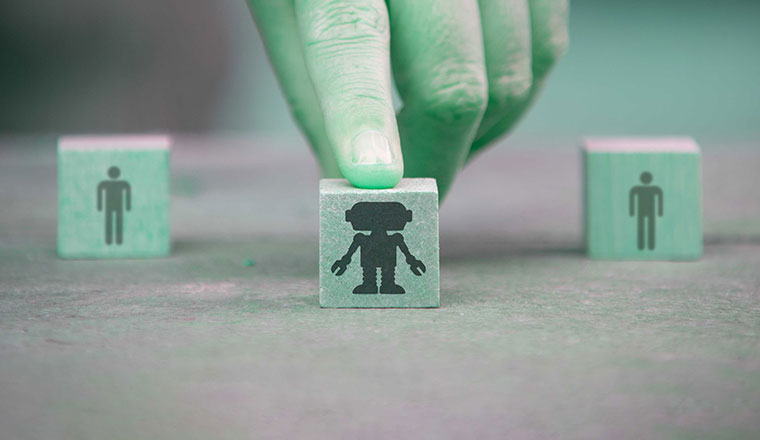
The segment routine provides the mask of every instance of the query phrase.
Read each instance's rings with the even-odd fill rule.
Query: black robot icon
[[[412,221],[412,212],[399,202],[358,202],[345,213],[346,222],[350,222],[355,231],[370,231],[369,235],[356,233],[347,253],[333,264],[331,271],[337,276],[343,275],[351,261],[352,256],[361,246],[361,254],[360,261],[363,272],[363,282],[352,290],[354,294],[378,294],[377,279],[377,268],[381,269],[381,284],[379,290],[380,294],[405,294],[404,288],[395,282],[395,273],[397,258],[397,247],[404,254],[413,274],[420,277],[426,270],[425,265],[410,252],[401,233],[388,234],[388,231],[402,231],[408,223]]]

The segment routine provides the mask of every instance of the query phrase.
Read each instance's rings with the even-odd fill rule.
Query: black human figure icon
[[[663,193],[660,187],[649,185],[653,178],[651,173],[645,171],[640,176],[640,180],[643,185],[634,186],[630,191],[629,196],[629,213],[631,217],[637,216],[637,244],[639,250],[645,250],[645,241],[649,250],[655,249],[655,220],[656,216],[663,217]]]
[[[379,290],[380,294],[402,294],[406,293],[403,287],[395,283],[395,273],[397,258],[397,247],[404,254],[413,274],[420,277],[426,270],[425,264],[411,254],[405,242],[402,234],[398,233],[387,235],[388,231],[402,231],[407,223],[412,221],[412,212],[399,202],[358,202],[350,209],[346,211],[345,218],[356,231],[370,231],[369,235],[356,233],[346,254],[334,263],[330,270],[337,276],[341,276],[346,271],[352,256],[361,247],[360,263],[363,271],[363,282],[352,290],[354,294],[378,294],[377,277],[377,268],[381,269],[381,284]]]
[[[131,189],[129,183],[123,180],[117,180],[121,173],[119,168],[115,166],[111,166],[107,173],[111,180],[105,180],[100,182],[97,188],[97,211],[103,211],[103,199],[105,199],[105,242],[109,245],[113,243],[113,229],[115,220],[116,244],[120,246],[123,242],[123,222],[124,210],[131,211]]]

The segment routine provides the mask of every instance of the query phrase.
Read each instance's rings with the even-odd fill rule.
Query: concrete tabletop
[[[585,259],[581,239],[580,158],[573,140],[512,144],[492,150],[465,169],[441,209],[441,309],[343,310],[319,309],[317,274],[317,170],[299,140],[272,138],[179,138],[172,153],[172,256],[166,259],[65,261],[56,257],[56,169],[53,137],[0,139],[0,437],[9,439],[258,438],[583,438],[758,438],[760,427],[760,151],[749,144],[703,144],[705,256],[698,262],[602,262]]]

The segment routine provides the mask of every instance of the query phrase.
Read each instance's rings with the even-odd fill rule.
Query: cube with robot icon
[[[435,179],[404,179],[393,189],[371,190],[355,188],[348,181],[339,179],[323,179],[320,183],[320,304],[325,307],[439,307],[438,194]]]

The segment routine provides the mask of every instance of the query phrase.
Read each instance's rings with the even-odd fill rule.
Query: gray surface
[[[514,146],[493,151],[465,171],[441,210],[442,308],[434,310],[321,310],[317,300],[317,176],[308,154],[280,146],[285,140],[182,139],[173,155],[173,257],[159,260],[63,261],[55,257],[55,157],[51,139],[4,141],[20,148],[0,149],[0,432],[3,438],[572,438],[757,438],[760,433],[760,198],[757,194],[760,153],[747,147],[725,148],[709,145],[704,156],[706,256],[697,263],[620,263],[588,261],[580,251],[579,159],[573,146]]]

